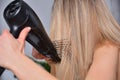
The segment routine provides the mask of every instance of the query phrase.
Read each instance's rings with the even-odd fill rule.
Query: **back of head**
[[[87,73],[89,69],[92,62],[93,55],[94,49],[96,45],[97,44],[105,40],[108,40],[114,43],[119,45],[120,43],[120,27],[112,16],[106,5],[104,0],[55,0],[54,3],[53,8],[53,12],[51,26],[51,30],[50,34],[51,38],[58,50],[58,52],[61,56],[62,60],[61,62],[57,68],[57,77],[61,80],[84,80]]]

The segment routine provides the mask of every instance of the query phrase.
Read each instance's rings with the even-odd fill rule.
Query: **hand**
[[[32,56],[37,59],[42,59],[46,60],[46,61],[50,66],[52,63],[52,61],[48,58],[40,53],[34,48],[32,50]]]
[[[0,66],[7,68],[10,68],[8,67],[16,62],[18,61],[16,61],[18,56],[22,55],[24,55],[20,53],[24,53],[24,49],[25,41],[27,35],[30,30],[29,26],[28,28],[27,26],[26,28],[22,30],[18,38],[16,40],[8,30],[4,30],[1,36],[0,37]]]
[[[46,57],[41,54],[34,48],[32,50],[32,56],[37,59],[47,59],[47,57]]]
[[[51,74],[55,76],[56,75],[55,64],[48,58],[41,54],[34,48],[33,48],[32,52],[32,56],[36,58],[37,59],[45,59],[47,63],[48,63],[51,68]]]

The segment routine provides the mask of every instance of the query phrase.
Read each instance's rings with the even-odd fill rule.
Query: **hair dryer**
[[[22,29],[28,26],[32,27],[31,28],[31,30],[28,34],[26,40],[27,41],[35,48],[37,48],[35,49],[39,51],[38,52],[49,58],[54,62],[57,63],[61,61],[61,60],[58,55],[56,50],[47,34],[40,20],[36,14],[29,5],[22,0],[16,0],[12,2],[5,8],[4,12],[4,16],[5,20],[7,23],[10,29],[11,34],[16,38],[18,38],[19,35]],[[3,71],[3,67],[2,69],[0,71]]]

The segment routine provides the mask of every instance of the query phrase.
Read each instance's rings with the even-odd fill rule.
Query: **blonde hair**
[[[59,53],[62,55],[62,60],[60,64],[56,67],[56,76],[57,76],[59,80],[84,80],[87,73],[89,69],[91,64],[92,64],[92,60],[94,52],[95,46],[99,43],[103,42],[104,40],[108,40],[118,45],[120,45],[120,28],[118,24],[111,14],[106,5],[104,0],[55,0],[54,3],[52,15],[51,29],[50,36],[53,42],[54,41],[59,42],[59,49],[60,48],[58,52]],[[64,46],[60,46],[60,45],[62,45]]]

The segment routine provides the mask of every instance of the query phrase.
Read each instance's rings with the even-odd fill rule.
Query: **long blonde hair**
[[[62,61],[61,62],[56,68],[56,76],[57,76],[59,80],[84,80],[87,73],[92,63],[93,53],[94,55],[94,49],[97,44],[105,40],[108,40],[116,44],[120,45],[120,28],[118,24],[111,14],[106,5],[104,0],[54,0],[53,10],[52,12],[52,16],[51,29],[50,36],[53,42],[55,41],[56,45],[59,45],[56,47],[59,47],[58,53],[61,54]]]

